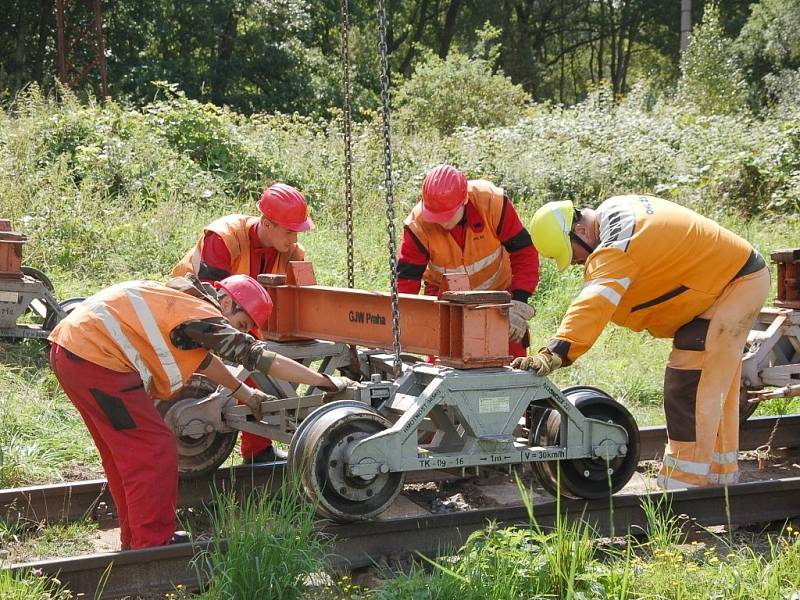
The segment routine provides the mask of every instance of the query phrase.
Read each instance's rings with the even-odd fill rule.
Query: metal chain
[[[386,194],[386,209],[389,257],[391,280],[391,297],[394,362],[393,366],[394,376],[398,378],[401,373],[401,363],[399,298],[397,288],[396,238],[395,225],[395,213],[393,191],[392,158],[390,123],[389,68],[388,61],[387,30],[386,13],[384,0],[378,0],[379,38],[379,45],[381,68],[380,76],[383,125],[384,157],[384,182]]]
[[[347,262],[347,284],[349,288],[354,288],[354,241],[353,216],[352,165],[351,106],[350,108],[351,93],[349,43],[349,6],[348,0],[341,0],[340,4],[341,18],[341,57],[342,67],[343,123],[344,161],[345,189],[346,224]]]

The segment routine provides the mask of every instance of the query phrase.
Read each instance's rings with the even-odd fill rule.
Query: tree
[[[800,67],[800,0],[764,0],[751,6],[751,13],[736,42],[736,48],[746,67],[749,80],[762,100],[770,83],[775,87],[797,80]],[[791,86],[796,92],[800,92],[796,83]]]
[[[695,107],[702,112],[710,114],[736,112],[745,109],[747,105],[748,90],[743,71],[733,48],[733,41],[725,37],[720,21],[719,7],[715,2],[706,6],[702,22],[693,29],[688,49],[680,61],[681,75],[678,90],[679,98],[684,102]]]

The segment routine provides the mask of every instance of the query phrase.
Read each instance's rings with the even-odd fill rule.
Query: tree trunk
[[[446,13],[444,27],[440,36],[439,55],[440,59],[445,59],[448,55],[450,46],[455,33],[456,27],[457,16],[463,0],[451,0]]]
[[[225,25],[221,33],[218,45],[216,61],[211,83],[212,90],[211,92],[212,102],[219,105],[223,104],[225,100],[230,73],[229,63],[233,53],[234,45],[237,31],[238,19],[234,7],[230,9]]]
[[[25,67],[26,66],[28,29],[30,24],[28,11],[27,12],[23,6],[19,12],[17,34],[13,59],[9,65],[9,73],[12,84],[15,90],[20,89],[26,80]]]
[[[399,72],[409,76],[410,66],[416,52],[416,43],[422,38],[427,20],[427,13],[430,0],[423,0],[417,5],[418,13],[417,21],[413,35],[409,42],[404,56],[398,69]]]
[[[48,37],[50,33],[49,28],[52,22],[54,8],[52,0],[41,0],[40,5],[36,54],[34,58],[31,73],[31,79],[43,86],[44,63]]]
[[[689,39],[692,27],[692,0],[681,0],[681,24],[680,47],[681,54],[688,49]]]

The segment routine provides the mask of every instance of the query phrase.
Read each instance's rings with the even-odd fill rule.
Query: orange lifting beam
[[[278,341],[313,338],[377,348],[392,349],[391,294],[344,288],[317,286],[311,262],[290,262],[287,275],[260,275],[258,279],[271,295],[274,305],[265,338]],[[402,350],[411,353],[436,356],[441,364],[458,368],[475,368],[507,365],[512,358],[508,353],[508,316],[510,295],[506,292],[449,291],[439,297],[399,294],[400,338]]]

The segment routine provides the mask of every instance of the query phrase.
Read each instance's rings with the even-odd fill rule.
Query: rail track
[[[113,502],[104,479],[15,488],[0,490],[0,518],[29,520],[36,522],[71,521],[86,517],[96,519],[103,526],[113,526],[115,522],[113,515]],[[214,489],[235,490],[243,494],[253,489],[277,489],[281,484],[285,463],[274,463],[262,465],[244,465],[220,469],[212,479],[182,480],[180,484],[179,506],[184,507],[198,506],[211,499]],[[740,450],[754,450],[766,444],[774,430],[774,435],[771,444],[773,448],[800,445],[800,415],[789,415],[781,418],[775,429],[776,417],[762,417],[750,419],[741,431]],[[661,458],[666,438],[665,427],[648,427],[641,430],[641,460]],[[423,473],[407,481],[434,480],[442,475],[436,471]]]
[[[564,501],[560,503],[561,512],[568,520],[581,519],[591,524],[599,535],[640,531],[647,534],[647,522],[643,507],[645,501],[661,501],[675,514],[686,514],[701,526],[734,525],[782,520],[800,514],[797,496],[800,491],[800,477],[740,484],[724,488],[713,488],[615,496],[609,501]],[[355,568],[406,558],[420,553],[430,556],[446,555],[463,544],[470,534],[483,528],[491,521],[503,527],[529,524],[528,514],[522,506],[390,520],[331,526],[323,530],[334,538],[332,566]],[[26,573],[32,571],[55,576],[76,595],[82,593],[91,598],[104,574],[111,566],[104,589],[104,599],[169,592],[180,584],[194,590],[202,584],[192,563],[193,557],[208,546],[208,541],[132,551],[99,554],[13,565],[12,569]],[[554,500],[533,506],[536,520],[543,529],[555,524],[559,506]]]

